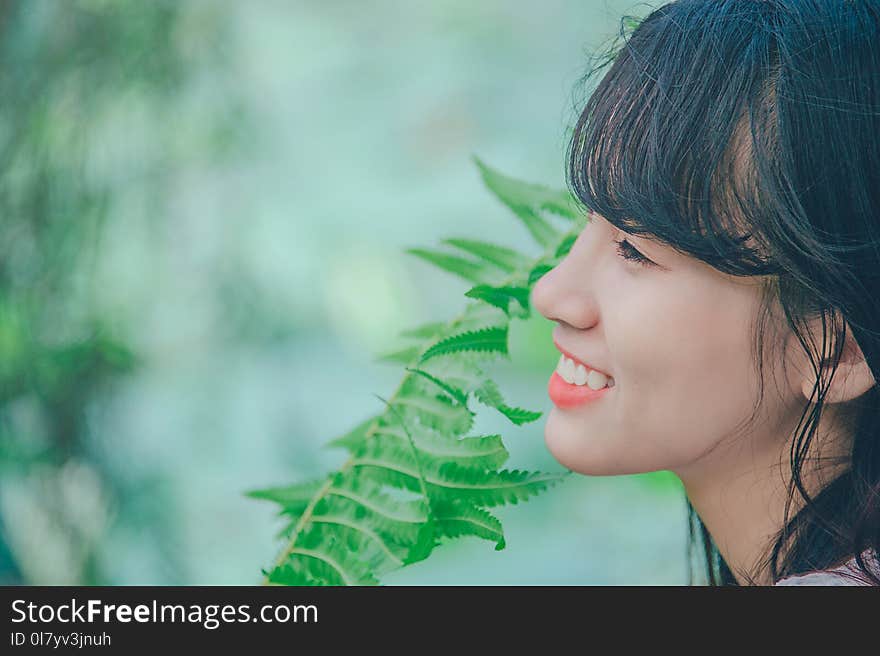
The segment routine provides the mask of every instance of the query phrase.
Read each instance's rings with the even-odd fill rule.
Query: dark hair
[[[678,0],[652,11],[642,21],[625,15],[615,44],[581,82],[611,63],[580,114],[568,145],[566,181],[581,204],[625,232],[649,236],[732,276],[761,276],[763,295],[753,355],[759,366],[760,400],[763,396],[764,331],[771,307],[777,300],[788,325],[810,359],[817,382],[792,439],[790,457],[792,479],[781,529],[764,562],[774,580],[839,564],[856,555],[859,568],[877,585],[880,580],[860,558],[866,548],[880,554],[880,388],[876,385],[852,403],[854,444],[844,472],[812,498],[804,486],[801,470],[824,407],[826,392],[839,363],[848,323],[876,381],[880,381],[880,54],[880,3],[868,0]],[[689,554],[698,537],[702,540],[709,584],[737,583],[689,501]],[[821,317],[822,343],[818,348],[807,323]],[[790,517],[795,492],[803,499],[803,508]]]

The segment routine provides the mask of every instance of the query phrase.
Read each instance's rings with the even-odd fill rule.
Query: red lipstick
[[[566,382],[558,372],[554,371],[548,383],[548,395],[556,406],[562,409],[570,409],[601,398],[615,388],[607,386],[596,391],[587,385],[578,385]],[[567,358],[571,359],[577,364],[581,364],[590,369],[594,368],[577,358],[560,346],[554,337],[554,343],[559,351]],[[594,369],[609,378],[613,378],[601,370]]]

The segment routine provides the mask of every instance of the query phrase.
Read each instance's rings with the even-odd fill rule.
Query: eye
[[[617,245],[617,253],[624,259],[635,262],[646,267],[655,266],[654,262],[646,257],[636,249],[625,238],[620,241],[613,242]]]

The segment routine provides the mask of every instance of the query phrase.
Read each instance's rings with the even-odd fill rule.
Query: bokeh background
[[[322,447],[379,409],[377,397],[397,387],[402,366],[375,361],[378,354],[394,348],[398,332],[428,321],[445,321],[464,308],[466,285],[403,251],[455,236],[489,240],[537,255],[526,231],[483,186],[471,156],[520,179],[562,188],[565,141],[576,117],[588,55],[616,34],[622,14],[645,15],[655,3],[569,0],[293,1],[271,0],[7,0],[0,7],[0,584],[255,584],[280,547],[275,506],[243,496],[246,490],[313,479],[343,463],[346,453]],[[439,548],[429,559],[386,576],[387,584],[685,584],[686,513],[683,492],[671,474],[609,478],[575,477],[522,505],[498,508],[509,546],[501,553],[479,538],[463,538]],[[549,413],[546,383],[559,357],[550,340],[553,325],[535,313],[511,326],[511,361],[492,370],[509,404]],[[504,434],[514,468],[560,471],[543,444],[543,419],[518,428],[479,405],[479,427]]]

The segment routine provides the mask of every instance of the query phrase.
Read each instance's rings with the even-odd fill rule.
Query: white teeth
[[[563,364],[563,370],[562,375],[565,380],[570,383],[574,383],[575,367],[574,363],[571,359],[566,358]]]
[[[589,370],[581,364],[575,365],[574,361],[568,358],[562,354],[555,370],[567,383],[581,386],[585,384],[594,390],[599,390],[607,386],[610,388],[614,386],[614,379],[594,370]]]
[[[587,384],[591,389],[596,390],[603,389],[608,381],[608,377],[592,369],[586,379]]]

